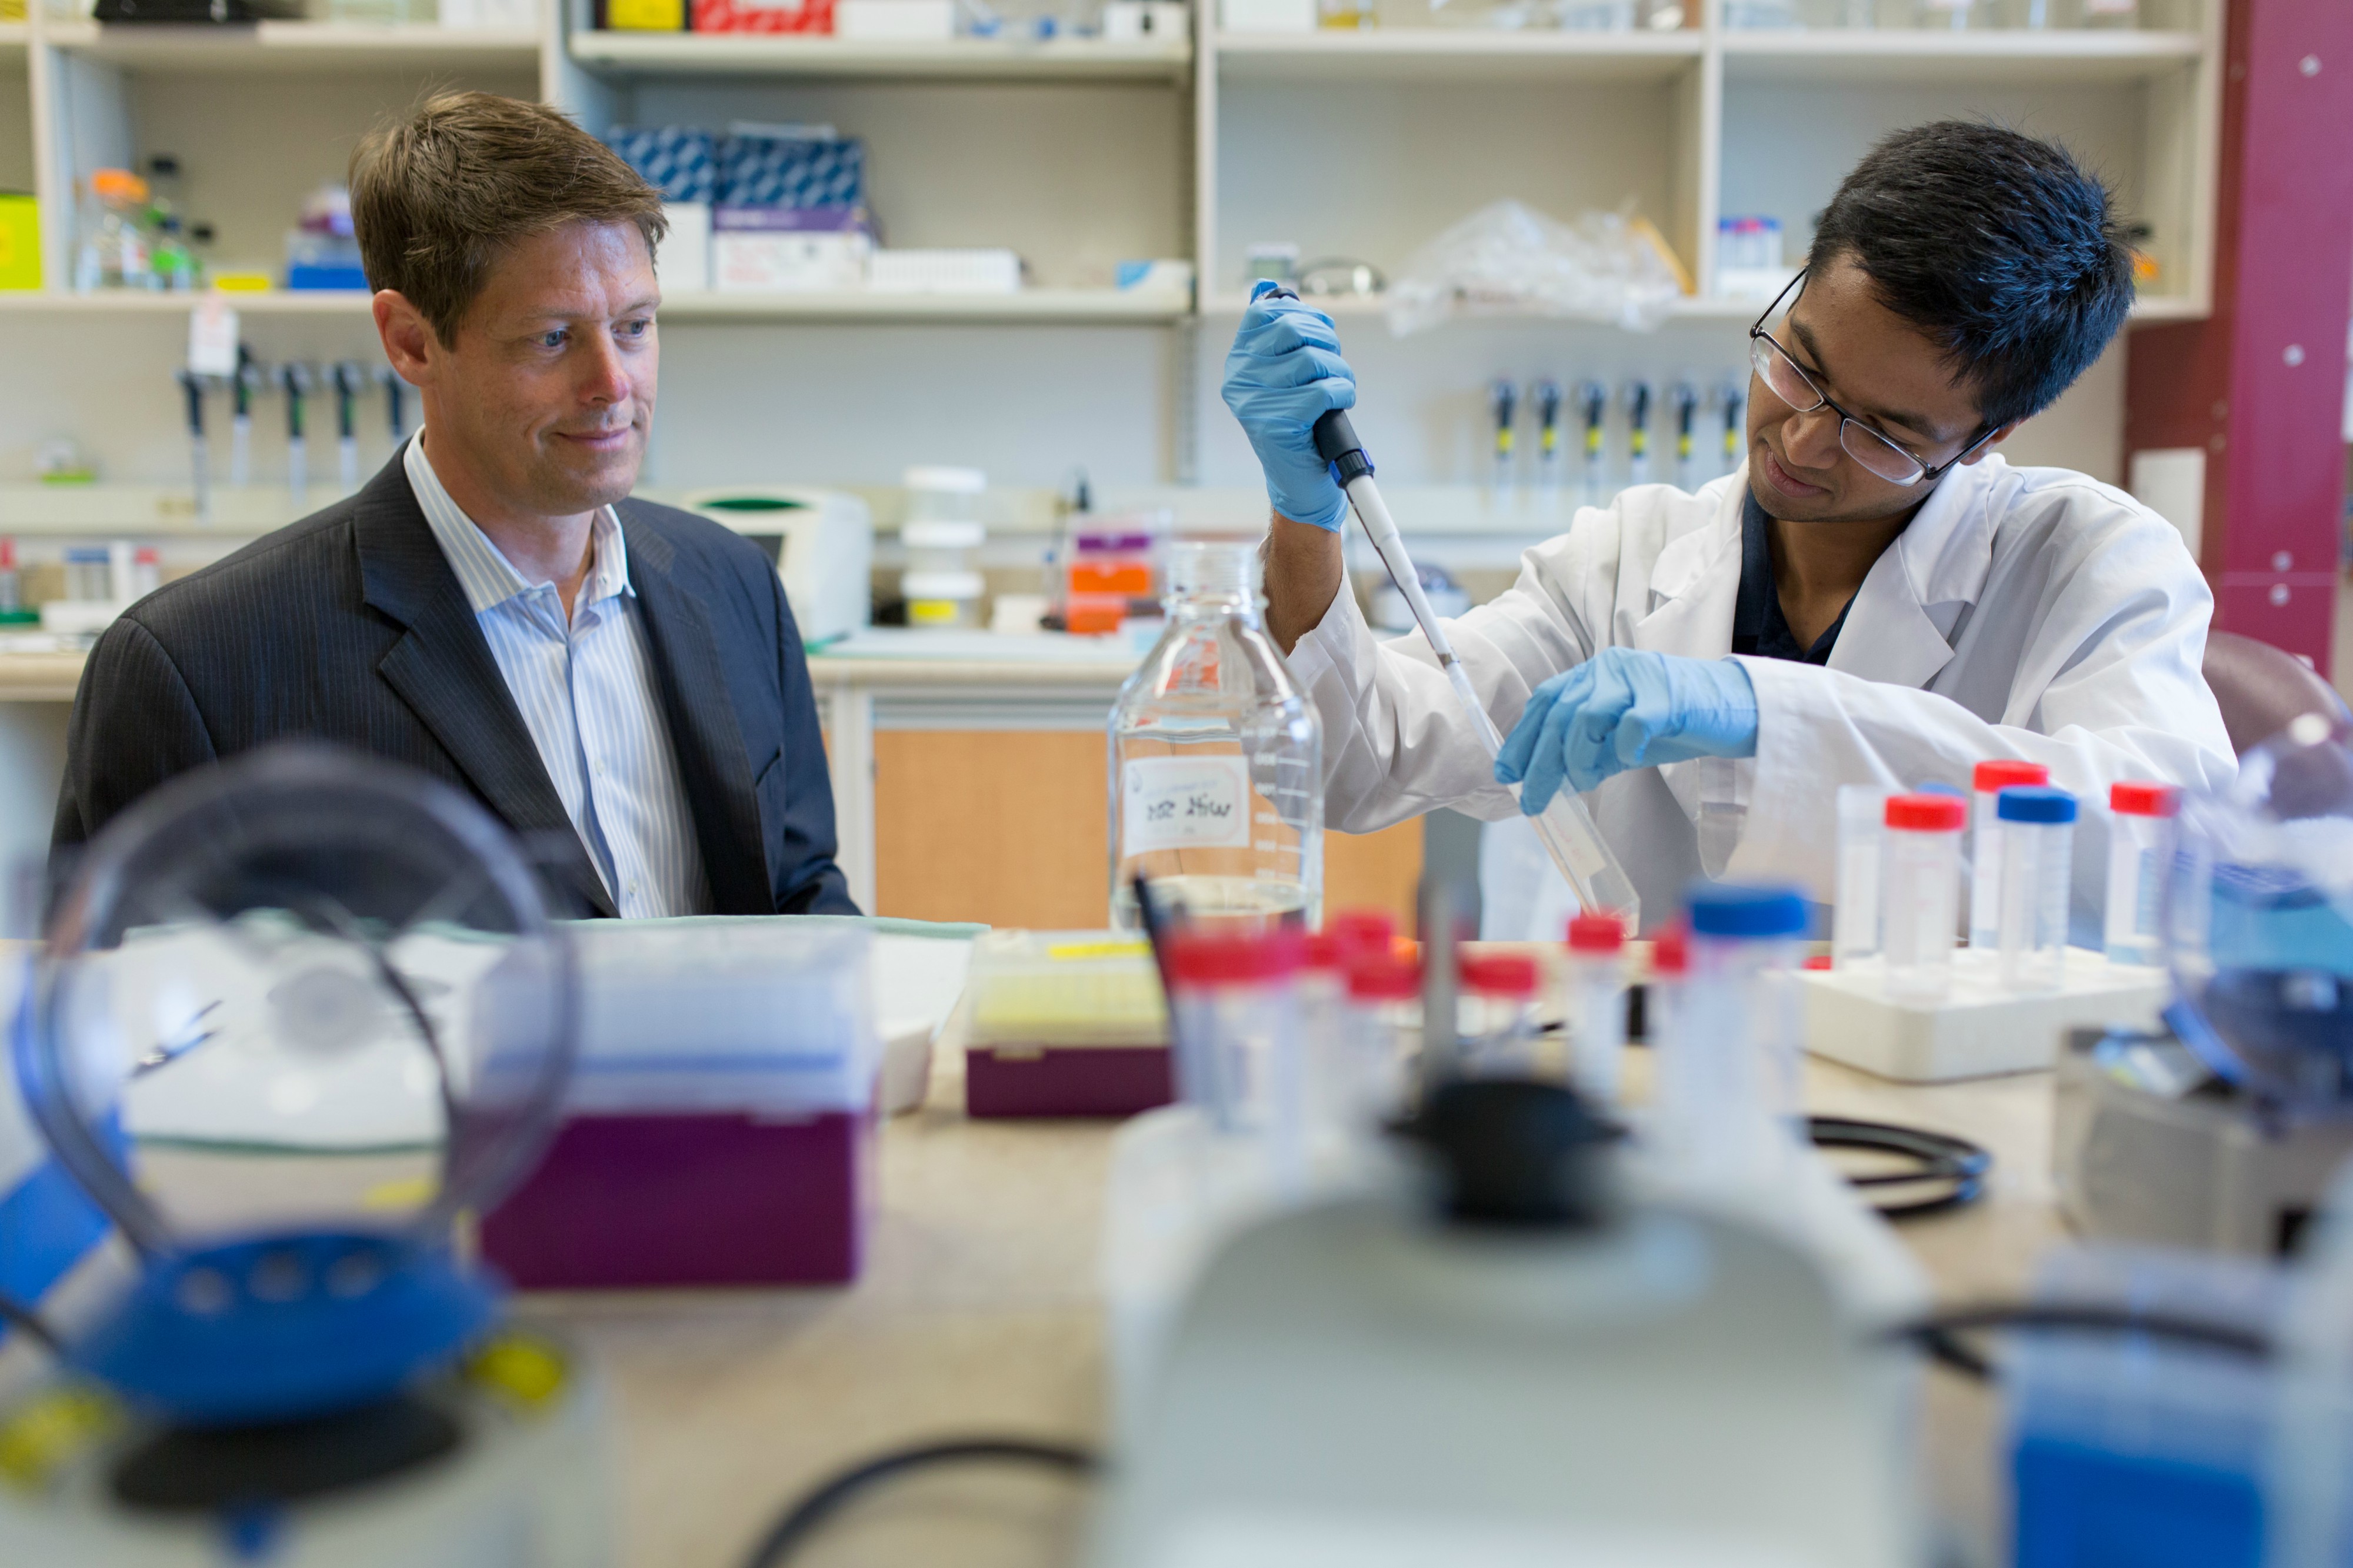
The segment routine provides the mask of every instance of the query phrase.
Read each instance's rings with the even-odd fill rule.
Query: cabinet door
[[[1098,731],[881,731],[875,735],[876,912],[884,915],[1033,928],[1099,928],[1108,921],[1105,747]],[[1392,910],[1409,931],[1421,862],[1421,825],[1412,822],[1365,837],[1328,833],[1325,839],[1326,910],[1371,906]]]

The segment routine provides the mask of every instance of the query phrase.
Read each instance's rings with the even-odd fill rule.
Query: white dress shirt
[[[422,438],[409,442],[403,460],[414,493],[468,600],[565,807],[620,915],[635,919],[709,912],[712,902],[628,571],[624,534],[611,508],[598,509],[591,524],[592,560],[567,624],[559,590],[551,581],[531,584],[449,496],[427,458]]]

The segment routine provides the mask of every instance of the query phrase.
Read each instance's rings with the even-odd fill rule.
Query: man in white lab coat
[[[1535,812],[1562,786],[1583,791],[1641,893],[1646,928],[1670,918],[1694,878],[1787,880],[1832,898],[1838,785],[1966,787],[1979,760],[2030,758],[2085,804],[2075,854],[2078,922],[2099,904],[2108,784],[2127,778],[2212,788],[2232,775],[2233,753],[2201,668],[2211,595],[2174,529],[2126,494],[2068,469],[2010,468],[1995,448],[2100,355],[2130,308],[2130,261],[2105,189],[2060,148],[1992,126],[1946,121],[1891,135],[1850,174],[1820,221],[1808,268],[1752,330],[1747,469],[1688,493],[1665,486],[1635,487],[1525,554],[1515,586],[1451,624],[1454,646],[1507,743],[1492,766],[1419,636],[1377,644],[1344,584],[1340,528],[1347,508],[1307,434],[1324,411],[1355,405],[1354,381],[1327,317],[1287,298],[1254,301],[1228,362],[1225,395],[1261,457],[1276,511],[1267,551],[1268,625],[1322,715],[1329,824],[1361,833],[1444,805],[1492,820],[1511,816],[1510,782]],[[1546,918],[1521,936],[1558,940],[1558,921]]]

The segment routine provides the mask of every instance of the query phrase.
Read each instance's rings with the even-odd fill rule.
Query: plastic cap
[[[2121,782],[2111,785],[2110,808],[2116,814],[2158,817],[2169,817],[2179,814],[2182,793],[2178,786],[2149,782]]]
[[[1688,968],[1688,931],[1678,921],[1660,931],[1653,941],[1651,970],[1655,976],[1680,977]]]
[[[1419,965],[1385,953],[1377,956],[1364,953],[1349,963],[1346,972],[1347,992],[1352,1000],[1369,1002],[1411,1000],[1419,995],[1420,984]]]
[[[1360,952],[1388,953],[1396,935],[1396,919],[1386,910],[1362,909],[1339,911],[1325,921],[1326,932],[1351,944]]]
[[[1829,972],[1834,968],[1834,960],[1831,954],[1813,954],[1805,958],[1801,966],[1803,970],[1810,972]]]
[[[130,171],[111,168],[95,170],[90,176],[91,190],[100,197],[128,200],[143,200],[148,194],[146,183]]]
[[[1466,990],[1484,994],[1514,997],[1533,996],[1538,987],[1539,973],[1535,959],[1524,953],[1497,953],[1464,957],[1460,965],[1461,984]]]
[[[1888,828],[1919,832],[1958,832],[1966,826],[1967,807],[1963,799],[1944,795],[1916,794],[1889,797],[1885,806],[1884,822]]]
[[[1808,927],[1804,898],[1794,888],[1704,883],[1695,886],[1687,896],[1693,934],[1714,938],[1760,939],[1800,936]]]
[[[1572,918],[1567,926],[1567,942],[1572,952],[1582,953],[1616,953],[1623,948],[1625,937],[1622,922],[1616,914],[1605,912],[1582,913]]]
[[[1258,983],[1293,975],[1304,963],[1306,944],[1303,934],[1293,929],[1282,928],[1261,933],[1242,936],[1181,931],[1169,940],[1168,962],[1172,978],[1180,985],[1212,985]]]
[[[2002,789],[1998,798],[1997,815],[2000,821],[2035,825],[2070,824],[2077,819],[2076,798],[2063,790],[2044,786],[2014,786]]]
[[[1974,790],[1979,793],[1994,793],[2011,786],[2046,784],[2049,780],[2049,769],[2043,764],[2020,760],[1999,760],[1980,763],[1975,768],[1972,781]]]

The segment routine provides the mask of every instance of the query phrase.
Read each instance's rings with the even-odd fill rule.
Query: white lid
[[[902,472],[902,486],[908,489],[960,494],[979,494],[985,492],[987,486],[985,472],[975,468],[946,466],[912,466]]]
[[[947,571],[932,572],[913,571],[902,574],[899,583],[902,595],[910,600],[977,600],[985,595],[986,581],[979,573]]]
[[[986,528],[981,522],[965,520],[912,520],[901,524],[900,538],[902,545],[911,549],[943,550],[976,548],[986,540]]]

